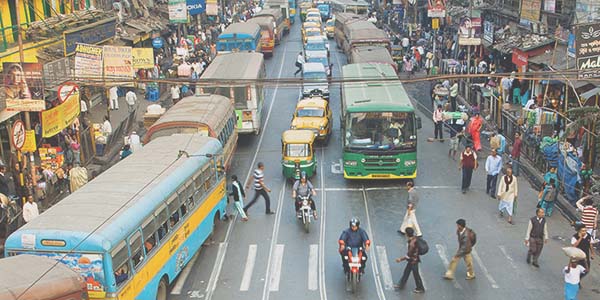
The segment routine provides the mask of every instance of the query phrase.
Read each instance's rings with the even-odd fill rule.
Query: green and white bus
[[[348,179],[394,179],[415,178],[417,174],[417,131],[421,126],[421,120],[415,115],[415,111],[403,86],[392,67],[385,64],[379,64],[360,63],[345,65],[342,69],[343,82],[341,94],[342,104],[343,159],[344,177]]]

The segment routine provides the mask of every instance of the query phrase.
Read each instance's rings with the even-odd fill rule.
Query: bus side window
[[[132,265],[133,265],[137,271],[138,265],[139,267],[144,259],[144,258],[142,250],[142,237],[140,232],[136,231],[129,239],[129,245],[131,256],[130,255]]]
[[[194,196],[194,200],[196,204],[200,202],[204,195],[205,191],[204,186],[203,173],[200,171],[197,175],[197,176],[194,180],[195,189]]]
[[[180,218],[179,211],[179,207],[180,207],[177,194],[173,194],[169,200],[168,201],[168,206],[169,212],[171,215],[169,221],[170,228],[173,228],[179,222]]]
[[[144,240],[144,246],[145,252],[146,254],[151,253],[156,245],[156,239],[155,235],[157,230],[156,229],[156,222],[155,224],[154,219],[153,217],[145,221],[144,225],[142,227],[142,231]]]
[[[130,275],[129,271],[128,260],[128,249],[124,241],[116,248],[116,250],[111,253],[113,269],[115,280],[117,287],[121,286],[123,282],[127,281]]]
[[[168,214],[167,207],[163,205],[156,213],[155,211],[155,220],[158,227],[159,225],[158,231],[157,229],[158,235],[158,241],[162,241],[164,237],[168,234]]]

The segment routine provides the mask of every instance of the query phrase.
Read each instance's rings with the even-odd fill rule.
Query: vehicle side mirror
[[[416,127],[417,129],[421,129],[422,127],[422,122],[421,118],[417,116],[416,119]]]

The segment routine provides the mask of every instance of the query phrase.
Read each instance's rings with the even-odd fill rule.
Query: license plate
[[[391,176],[388,174],[373,174],[372,177],[377,178],[387,178]]]

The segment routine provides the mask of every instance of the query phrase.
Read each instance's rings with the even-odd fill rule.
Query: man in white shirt
[[[118,87],[116,86],[114,86],[109,89],[109,93],[110,109],[113,110],[117,110],[119,109],[118,96]]]
[[[137,102],[137,97],[136,93],[132,90],[129,90],[126,94],[126,95],[125,99],[128,106],[128,112],[130,113],[134,111],[135,110],[135,106]]]
[[[176,104],[180,99],[180,89],[178,85],[173,85],[171,88],[171,95],[173,103],[174,104]]]
[[[140,150],[142,146],[139,135],[137,135],[136,131],[132,131],[128,139],[128,142],[131,147],[133,153],[134,152],[136,152],[139,148]]]
[[[410,40],[406,36],[402,38],[401,43],[405,53],[407,53],[407,52],[409,49],[410,44]]]
[[[22,211],[24,221],[27,223],[29,222],[38,216],[39,216],[39,212],[38,205],[33,200],[33,196],[29,195],[26,202],[23,207],[23,213]]]
[[[294,76],[295,76],[303,70],[303,66],[305,62],[304,56],[302,52],[299,52],[298,56],[297,57],[297,61],[296,59],[295,65],[298,69],[295,71]]]
[[[512,79],[509,77],[504,77],[501,79],[502,97],[502,98],[505,103],[509,103],[510,91],[512,84]]]
[[[579,265],[577,259],[570,259],[569,264],[563,270],[565,285],[565,299],[577,299],[577,295],[579,291],[580,287],[580,281],[582,276],[588,273],[589,269],[589,265],[587,268]]]
[[[109,117],[107,116],[106,115],[104,123],[102,124],[101,131],[102,132],[104,136],[108,137],[111,133],[112,135],[112,126],[109,120]]]

